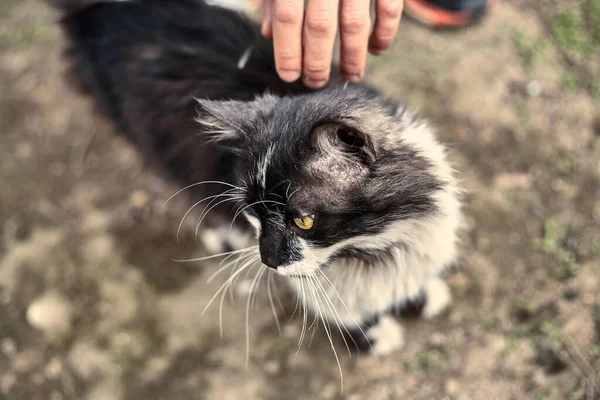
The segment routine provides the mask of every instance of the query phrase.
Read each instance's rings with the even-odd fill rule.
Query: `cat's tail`
[[[201,0],[45,0],[59,10],[61,27],[67,42],[65,56],[68,66],[67,79],[95,103],[101,114],[113,122],[119,132],[131,141],[143,153],[146,160],[158,160],[152,163],[186,185],[204,179],[219,179],[230,181],[229,177],[213,175],[218,163],[228,163],[224,173],[231,173],[231,164],[226,151],[216,149],[202,137],[200,125],[194,122],[198,109],[197,99],[224,99],[251,100],[266,91],[281,95],[301,93],[309,90],[299,82],[289,84],[279,79],[275,70],[272,43],[261,36],[259,26],[238,12],[207,4]]]
[[[261,36],[257,25],[237,12],[207,4],[201,0],[45,0],[61,12],[60,23],[68,43],[66,58],[69,66],[68,77],[79,89],[91,96],[100,109],[124,130],[131,125],[131,105],[161,109],[163,113],[192,104],[193,98],[249,100],[267,90],[282,95],[308,91],[301,83],[287,84],[279,79],[275,69],[271,42]],[[188,109],[186,117],[193,117],[193,111]]]

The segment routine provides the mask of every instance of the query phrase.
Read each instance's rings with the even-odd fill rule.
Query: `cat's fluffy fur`
[[[358,342],[378,353],[393,351],[402,345],[402,329],[390,315],[411,300],[425,299],[424,316],[434,316],[448,304],[451,295],[439,275],[455,260],[460,216],[459,188],[443,150],[427,125],[368,85],[340,85],[336,75],[328,87],[315,93],[298,82],[287,84],[279,79],[275,71],[271,43],[260,36],[257,26],[237,13],[194,0],[49,0],[62,10],[61,24],[69,42],[67,58],[78,87],[93,98],[101,111],[151,161],[184,187],[202,181],[223,181],[239,187],[229,192],[244,202],[244,215],[256,230],[262,262],[286,277],[311,310],[340,323],[352,334],[364,329],[367,339],[358,337]],[[224,192],[218,185],[202,184],[189,188],[192,202]],[[314,216],[314,227],[305,231],[294,224],[294,217]],[[223,202],[211,214],[231,217],[231,202]]]

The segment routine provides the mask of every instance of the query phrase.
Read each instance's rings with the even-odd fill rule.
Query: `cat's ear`
[[[243,144],[246,134],[255,123],[257,119],[268,114],[272,109],[276,103],[278,97],[271,95],[264,95],[252,101],[246,101],[230,100],[224,101],[197,99],[199,105],[198,114],[196,121],[203,126],[207,134],[209,134],[212,140],[218,142],[231,142]]]
[[[348,126],[336,123],[328,123],[317,126],[312,133],[312,140],[319,150],[326,153],[334,154],[338,156],[353,160],[357,160],[366,165],[370,165],[376,161],[377,157],[377,150],[373,139],[370,135]]]
[[[196,120],[202,127],[207,135],[209,135],[210,139],[216,142],[230,142],[243,141],[244,137],[245,125],[242,123],[244,119],[239,118],[248,106],[248,102],[238,101],[220,101],[197,99],[199,106],[198,113]]]

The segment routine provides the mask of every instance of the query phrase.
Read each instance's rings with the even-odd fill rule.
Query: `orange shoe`
[[[458,28],[467,26],[479,21],[493,8],[494,8],[500,0],[404,0],[404,12],[409,16],[425,24],[434,28]]]

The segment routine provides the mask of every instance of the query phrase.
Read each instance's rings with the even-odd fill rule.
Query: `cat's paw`
[[[389,315],[385,315],[380,318],[377,324],[370,328],[366,333],[371,343],[370,353],[379,356],[383,356],[394,352],[400,349],[404,346],[404,330],[400,323],[396,319]]]
[[[360,333],[360,335],[355,335],[357,345],[361,351],[377,356],[384,356],[400,349],[404,346],[404,329],[396,319],[389,315],[384,315],[379,318],[377,323]]]
[[[427,300],[422,312],[422,317],[426,319],[431,319],[437,316],[445,310],[447,309],[451,302],[451,293],[447,284],[443,281],[439,279],[434,279],[429,282],[425,288],[426,298]]]

